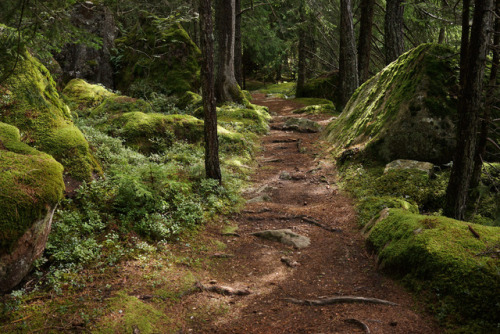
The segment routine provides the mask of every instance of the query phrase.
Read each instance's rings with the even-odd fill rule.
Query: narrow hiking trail
[[[233,225],[238,225],[237,235],[231,234],[218,238],[228,246],[224,253],[232,257],[216,261],[202,283],[207,286],[211,284],[251,290],[251,294],[244,296],[227,296],[206,292],[188,298],[199,298],[197,305],[209,304],[214,300],[226,303],[227,309],[218,317],[196,321],[183,329],[182,333],[403,333],[441,333],[440,329],[432,318],[422,312],[421,308],[403,288],[376,270],[374,258],[366,251],[363,239],[356,224],[355,213],[350,199],[339,193],[336,183],[336,171],[333,164],[322,156],[318,133],[303,133],[281,130],[281,126],[287,117],[305,117],[326,125],[328,116],[322,115],[296,115],[291,112],[301,106],[291,101],[266,97],[262,94],[255,94],[253,103],[268,106],[273,116],[270,134],[263,138],[263,150],[258,160],[258,169],[252,178],[253,186],[244,194],[249,201],[243,211],[231,219]],[[311,245],[300,250],[274,241],[261,239],[251,234],[258,231],[285,228],[310,238]],[[285,298],[315,300],[340,296],[357,296],[384,299],[398,304],[397,306],[357,303],[343,303],[322,306],[293,304]],[[313,223],[321,223],[325,229]]]

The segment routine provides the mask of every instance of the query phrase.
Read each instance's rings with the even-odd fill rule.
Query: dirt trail
[[[249,288],[253,293],[247,296],[222,296],[207,292],[202,293],[206,303],[214,299],[225,299],[229,310],[216,319],[190,325],[189,333],[368,333],[357,320],[367,325],[372,333],[440,333],[441,331],[431,317],[421,312],[409,293],[376,270],[374,258],[365,251],[364,242],[356,225],[354,209],[350,200],[337,191],[335,166],[320,158],[319,135],[273,130],[263,140],[263,153],[258,159],[260,167],[253,177],[254,187],[245,195],[249,199],[264,196],[269,200],[247,204],[244,211],[233,219],[239,227],[238,236],[226,236],[221,240],[229,245],[225,253],[235,254],[233,258],[219,260],[206,279],[213,279],[219,284],[239,288]],[[300,299],[318,299],[338,296],[360,296],[384,299],[399,304],[395,306],[367,304],[340,304],[321,306],[297,305],[283,299],[290,297]],[[311,245],[300,250],[275,242],[260,239],[250,234],[259,230],[288,228],[311,239]],[[271,127],[277,130],[286,117],[307,117],[295,115],[291,112],[300,106],[291,102],[278,99],[268,99],[263,95],[255,95],[253,103],[268,106],[274,115]],[[341,231],[329,231],[302,219],[304,215],[324,225]],[[282,260],[283,256],[299,265],[290,268]],[[306,116],[311,119],[325,123],[325,116]]]

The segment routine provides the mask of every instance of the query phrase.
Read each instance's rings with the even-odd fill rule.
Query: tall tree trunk
[[[475,0],[475,6],[473,23],[467,59],[467,66],[465,70],[464,83],[461,88],[460,102],[458,107],[459,121],[458,125],[457,146],[454,162],[446,195],[446,203],[443,214],[457,219],[464,220],[468,197],[475,163],[478,133],[480,125],[480,112],[482,104],[482,95],[485,64],[490,38],[493,6],[493,0]]]
[[[230,102],[243,102],[243,96],[236,80],[234,66],[235,25],[235,0],[216,0],[215,16],[216,24],[216,33],[218,41],[218,60],[217,73],[215,85],[215,94],[217,103]]]
[[[302,0],[299,8],[300,22],[299,30],[298,57],[298,68],[296,90],[296,97],[303,97],[303,93],[306,76],[306,39],[305,26],[304,28],[305,22],[304,3]]]
[[[404,51],[404,34],[403,30],[404,26],[404,5],[402,0],[387,0],[386,3],[385,26],[385,52],[386,64],[390,63],[399,57]]]
[[[214,81],[214,65],[213,28],[212,17],[211,0],[200,0],[200,6],[199,10],[200,18],[200,31],[202,55],[202,88],[204,115],[205,163],[206,177],[218,180],[220,185],[222,179],[220,167],[218,145],[217,120]]]
[[[463,0],[462,19],[461,49],[460,52],[460,74],[459,83],[461,87],[464,85],[464,81],[467,65],[467,60],[469,48],[470,23],[470,0]]]
[[[359,82],[360,84],[364,82],[369,79],[370,57],[371,53],[372,33],[375,0],[361,0],[361,10],[360,27],[358,43],[358,70]]]
[[[494,44],[493,52],[493,56],[488,86],[486,96],[486,102],[481,121],[481,126],[479,138],[476,150],[474,169],[471,182],[471,190],[479,185],[483,164],[483,160],[486,154],[486,148],[489,131],[489,126],[491,118],[491,109],[494,102],[498,70],[500,63],[500,54],[498,48],[500,45],[500,0],[495,0],[495,12],[493,46]]]
[[[341,108],[344,108],[350,98],[358,86],[359,85],[358,74],[356,48],[353,25],[353,21],[352,4],[351,0],[341,0],[340,27],[340,44],[339,67],[340,91],[340,100]]]
[[[445,27],[441,27],[439,31],[438,42],[438,44],[443,44],[445,40],[446,29]]]
[[[241,10],[241,0],[235,0],[235,11],[236,15],[235,22],[235,44],[234,57],[235,77],[238,84],[243,88],[242,58],[242,40],[241,25],[242,15],[240,14]]]

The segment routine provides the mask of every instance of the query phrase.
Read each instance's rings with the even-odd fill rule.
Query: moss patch
[[[397,209],[390,209],[388,216],[377,223],[369,232],[368,241],[378,254],[378,260],[382,267],[401,277],[415,289],[423,288],[430,292],[435,302],[435,312],[444,320],[448,320],[452,323],[459,322],[463,323],[483,321],[492,326],[484,325],[483,330],[497,328],[500,309],[498,302],[498,291],[500,291],[500,259],[492,252],[500,246],[500,229],[457,221],[443,217],[432,217],[419,215]],[[477,240],[468,228],[469,224],[482,238]]]
[[[45,217],[49,209],[62,199],[64,185],[62,177],[63,167],[50,156],[36,150],[21,142],[19,130],[13,126],[0,122],[0,233],[0,255],[9,252],[16,241],[30,228],[33,223]]]
[[[92,108],[98,105],[103,102],[103,100],[116,94],[111,92],[104,87],[100,85],[95,85],[87,83],[85,80],[79,79],[72,79],[66,86],[63,91],[63,96],[69,105],[74,109],[83,110],[81,109]]]
[[[334,155],[339,156],[344,150],[356,147],[362,149],[363,153],[384,162],[400,159],[408,159],[438,163],[446,163],[451,160],[455,145],[456,94],[457,55],[449,47],[441,45],[424,44],[406,53],[356,90],[349,102],[338,119],[329,124],[325,132],[326,139],[332,143]]]
[[[140,16],[139,22],[124,36],[116,40],[116,44],[120,59],[116,83],[119,90],[136,97],[148,97],[152,92],[168,94],[181,94],[187,91],[198,91],[200,84],[200,71],[199,60],[202,53],[179,23],[172,24],[151,14],[143,12]]]
[[[303,91],[302,94],[304,98],[310,97],[311,98],[321,98],[326,99],[332,101],[337,105],[339,101],[339,95],[338,91],[339,83],[338,71],[337,71],[319,77],[308,80],[304,83]]]
[[[60,98],[54,82],[47,69],[37,60],[30,55],[27,51],[23,50],[19,61],[13,73],[1,84],[0,89],[3,96],[0,100],[0,121],[16,126],[22,133],[22,141],[40,150],[50,154],[65,166],[65,173],[78,180],[90,180],[92,176],[92,171],[98,169],[90,153],[88,144],[82,134],[73,124],[68,106]],[[0,40],[5,36],[0,31]]]

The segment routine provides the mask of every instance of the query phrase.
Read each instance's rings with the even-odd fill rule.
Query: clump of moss
[[[0,121],[14,125],[23,132],[22,141],[40,150],[50,154],[65,166],[65,173],[78,180],[91,180],[92,172],[99,169],[91,155],[87,141],[72,122],[69,108],[60,98],[53,80],[47,69],[36,59],[30,55],[26,49],[23,49],[16,67],[1,85],[2,97],[0,101]],[[4,39],[4,34],[0,31],[0,40]]]
[[[409,159],[432,162],[439,164],[451,161],[456,142],[455,138],[456,100],[457,56],[453,50],[443,45],[424,44],[404,54],[356,90],[338,119],[330,123],[325,132],[325,138],[334,145],[333,152],[337,157],[346,149],[359,148],[363,154],[386,163],[398,159]]]
[[[118,64],[119,70],[117,76],[117,88],[128,95],[139,97],[148,97],[152,92],[167,94],[181,94],[187,91],[198,91],[200,84],[200,69],[199,60],[202,53],[179,23],[172,23],[148,13],[142,12],[138,23],[122,37],[116,40],[116,45],[120,60]]]
[[[271,117],[266,108],[254,105],[249,105],[249,107],[242,107],[241,105],[227,104],[217,109],[218,122],[221,126],[234,131],[243,133],[248,132],[259,134],[266,134],[269,130],[269,126],[268,124]]]
[[[490,227],[462,222],[443,217],[417,215],[404,210],[390,209],[387,216],[376,223],[368,233],[368,242],[378,254],[378,261],[383,268],[404,279],[410,287],[429,292],[434,302],[435,311],[442,320],[447,320],[453,325],[471,322],[482,322],[481,327],[485,333],[498,327],[498,316],[500,309],[498,302],[498,291],[500,291],[500,259],[494,255],[500,244],[500,231],[498,227]],[[479,240],[471,232],[469,225],[481,236]]]
[[[82,110],[95,107],[104,101],[103,100],[114,95],[115,94],[108,90],[103,86],[90,84],[82,79],[73,79],[67,84],[62,93],[68,104],[74,109]]]
[[[150,104],[145,101],[141,99],[133,98],[126,96],[113,95],[105,100],[95,108],[91,110],[90,117],[94,118],[109,117],[113,118],[118,117],[124,113],[133,112],[139,112],[148,113],[152,111]]]
[[[185,109],[189,107],[193,108],[197,108],[201,106],[202,106],[203,102],[202,103],[202,98],[199,94],[189,91],[187,91],[180,97],[176,105],[177,107],[181,109]]]
[[[332,101],[336,104],[340,103],[339,102],[339,95],[338,91],[339,83],[338,71],[337,71],[315,78],[307,80],[304,84],[301,97],[308,98],[321,98],[326,99]]]
[[[293,111],[293,113],[298,114],[316,115],[317,114],[336,114],[336,109],[333,105],[332,103],[328,104],[325,104],[309,105],[305,107]]]
[[[0,180],[0,255],[8,253],[17,240],[31,227],[33,223],[45,217],[50,209],[63,197],[64,185],[62,177],[63,167],[50,156],[35,149],[21,142],[19,128],[0,122]]]

